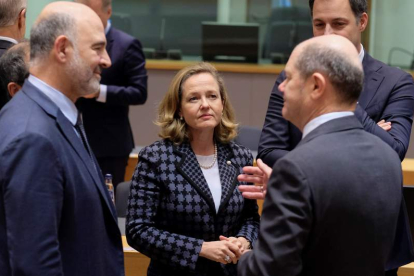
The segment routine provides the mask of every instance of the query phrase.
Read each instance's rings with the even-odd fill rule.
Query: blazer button
[[[227,161],[227,165],[231,165],[231,161]]]

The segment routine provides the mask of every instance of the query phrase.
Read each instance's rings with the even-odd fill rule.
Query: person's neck
[[[191,139],[190,144],[195,154],[199,155],[203,155],[205,156],[214,154],[214,142],[213,138],[214,134],[214,130],[212,131],[195,132],[191,133]]]
[[[312,120],[325,114],[336,112],[344,112],[349,111],[354,112],[355,110],[355,105],[343,104],[339,104],[341,105],[333,105],[323,106],[318,108],[314,108],[312,113],[309,114],[309,115],[304,121],[298,128],[303,132],[305,126]]]
[[[14,39],[17,41],[19,41],[22,39],[21,34],[21,33],[18,29],[17,30],[15,25],[11,26],[5,27],[0,28],[0,36],[7,37]]]
[[[30,73],[34,76],[63,94],[73,102],[75,103],[78,98],[79,97],[75,97],[73,93],[71,93],[73,89],[71,89],[66,80],[71,79],[67,76],[61,74],[61,70],[52,66],[43,65],[41,66],[34,66],[30,69]]]

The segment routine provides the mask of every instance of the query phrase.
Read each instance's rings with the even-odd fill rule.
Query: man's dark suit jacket
[[[387,65],[373,58],[366,51],[362,62],[365,76],[364,79],[364,87],[359,98],[359,102],[356,109],[355,114],[363,125],[365,130],[379,137],[393,148],[403,160],[408,148],[412,124],[414,108],[414,83],[411,75],[399,69]],[[279,159],[288,152],[295,148],[301,139],[302,133],[294,125],[287,121],[282,117],[283,99],[283,95],[278,89],[279,84],[283,82],[286,77],[283,71],[276,81],[271,94],[268,109],[259,144],[258,155],[265,163],[271,166]],[[383,119],[392,122],[392,127],[388,133],[381,128],[376,123]]]
[[[106,103],[102,103],[92,99],[80,99],[77,104],[82,111],[86,133],[91,147],[97,157],[117,157],[128,156],[135,146],[133,135],[129,120],[129,105],[133,105],[144,104],[147,98],[147,72],[145,68],[145,60],[141,44],[137,39],[123,32],[111,27],[106,36],[107,40],[107,46],[106,48],[112,63],[111,67],[102,71],[102,75],[101,84],[107,85],[107,96]]]
[[[5,51],[14,45],[15,45],[15,44],[9,41],[0,39],[0,57],[2,56]]]
[[[269,182],[260,225],[260,233],[253,252],[245,254],[239,262],[238,275],[281,275],[286,276],[301,275],[324,276],[371,276],[384,275],[385,265],[392,248],[402,199],[402,181],[401,166],[397,154],[379,138],[365,131],[355,115],[332,120],[321,125],[307,135],[294,150],[282,157],[275,165]]]
[[[52,275],[119,276],[124,275],[124,268],[122,243],[115,210],[101,176],[97,173],[87,152],[71,123],[51,100],[27,80],[22,89],[0,113],[0,258],[0,275]]]
[[[209,275],[236,275],[236,266],[232,264],[223,265],[198,256],[204,241],[218,241],[221,234],[227,237],[236,236],[243,236],[252,243],[256,240],[259,226],[258,208],[255,200],[248,200],[243,198],[238,188],[239,183],[237,177],[242,171],[243,166],[252,165],[253,159],[249,150],[232,142],[228,145],[218,144],[218,162],[222,191],[220,207],[217,213],[211,192],[189,143],[184,143],[175,147],[170,141],[164,140],[155,143],[143,149],[139,155],[139,162],[133,177],[128,205],[126,231],[127,243],[152,259],[147,274],[160,276],[175,275],[186,276]]]

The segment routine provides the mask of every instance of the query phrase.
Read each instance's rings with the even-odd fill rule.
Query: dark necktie
[[[97,171],[97,168],[94,159],[93,154],[86,137],[86,133],[84,127],[82,117],[82,115],[79,111],[78,113],[78,118],[75,127],[78,132],[80,136],[84,146],[88,153],[91,160],[92,164],[96,171]]]

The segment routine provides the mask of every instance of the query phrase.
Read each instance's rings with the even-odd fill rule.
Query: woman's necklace
[[[212,163],[209,165],[203,165],[199,162],[198,162],[200,167],[204,169],[209,169],[213,167],[217,159],[217,145],[218,144],[214,143],[214,155]]]

